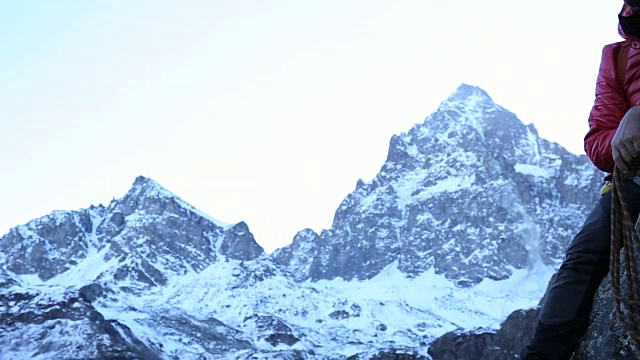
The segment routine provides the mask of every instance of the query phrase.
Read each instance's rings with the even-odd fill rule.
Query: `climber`
[[[600,283],[609,270],[611,235],[611,212],[612,196],[611,191],[603,191],[600,199],[567,249],[565,260],[551,282],[539,315],[534,335],[530,342],[521,352],[520,359],[570,359],[579,340],[587,329],[594,295]],[[596,167],[611,175],[616,165],[624,174],[636,169],[636,165],[640,160],[640,77],[636,80],[640,71],[640,0],[625,0],[619,18],[618,32],[626,40],[604,46],[596,86],[596,97],[588,120],[590,128],[584,139],[585,151]],[[637,218],[640,208],[640,177],[631,177],[623,183],[632,218]]]

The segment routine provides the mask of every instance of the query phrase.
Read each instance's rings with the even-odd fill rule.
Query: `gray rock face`
[[[354,355],[347,358],[347,360],[410,360],[428,360],[428,358],[405,350],[392,349],[390,350],[381,351],[373,356],[359,355]]]
[[[271,344],[272,346],[276,346],[283,344],[290,346],[300,341],[300,339],[294,335],[292,329],[282,320],[270,315],[261,315],[256,314],[245,318],[243,322],[252,322],[261,335],[264,336],[264,340]]]
[[[308,278],[310,272],[310,268],[317,256],[318,246],[321,237],[310,229],[306,229],[297,233],[289,246],[275,250],[271,256],[276,262],[285,266],[292,271],[291,276],[298,281],[302,281]]]
[[[256,258],[263,254],[263,249],[256,242],[246,223],[244,222],[240,222],[229,229],[225,234],[219,249],[220,253],[232,259],[241,260],[251,260]]]
[[[70,291],[53,296],[22,288],[7,272],[0,268],[0,348],[2,352],[0,356],[4,359],[23,359],[35,357],[53,359],[160,359],[157,350],[150,348],[141,342],[127,327],[116,321],[108,321],[87,301],[76,292]]]
[[[3,258],[9,259],[6,264],[8,270],[18,274],[37,274],[40,279],[47,280],[67,270],[79,260],[87,255],[87,237],[92,228],[91,213],[99,209],[93,208],[86,211],[60,212],[54,212],[40,219],[37,226],[15,227],[0,240],[0,251],[4,256],[0,256],[0,264]],[[56,255],[52,256],[50,249],[55,249]]]
[[[370,183],[359,182],[355,191],[347,196],[336,212],[332,227],[319,235],[306,231],[298,235],[291,245],[274,253],[273,258],[301,280],[371,278],[391,263],[398,262],[399,269],[412,278],[431,268],[462,286],[471,286],[486,278],[498,280],[508,278],[514,269],[526,268],[539,261],[556,267],[564,257],[564,250],[598,196],[596,190],[603,176],[584,156],[573,155],[557,144],[541,139],[532,125],[526,126],[512,113],[495,104],[483,90],[463,84],[435,113],[406,133],[392,137],[387,160],[379,173]]]
[[[573,360],[592,360],[605,359],[628,360],[636,360],[640,359],[640,349],[634,349],[631,341],[629,337],[623,330],[615,315],[615,303],[610,280],[607,276],[603,281],[598,289],[595,297],[591,315],[591,323],[579,345],[574,355]],[[621,288],[623,292],[627,289],[626,280],[621,281]]]
[[[483,331],[469,332],[450,332],[435,340],[428,349],[433,360],[454,360],[465,359],[488,360],[510,360],[519,358],[520,350],[527,344],[535,329],[538,311],[534,309],[519,310],[511,314],[505,321],[498,332]]]

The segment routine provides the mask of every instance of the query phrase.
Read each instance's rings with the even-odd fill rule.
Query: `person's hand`
[[[634,106],[624,115],[612,140],[612,154],[615,164],[625,173],[631,170],[636,170],[640,165],[640,106]]]

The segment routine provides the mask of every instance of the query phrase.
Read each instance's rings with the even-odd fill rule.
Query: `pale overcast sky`
[[[268,252],[290,243],[296,232],[308,227],[317,231],[330,227],[335,210],[360,178],[369,182],[384,164],[391,135],[405,132],[428,115],[462,83],[480,86],[499,104],[515,113],[525,123],[534,123],[542,137],[555,141],[580,155],[603,44],[618,41],[616,16],[623,1],[613,1],[413,0],[313,0],[284,1],[212,0],[22,1],[0,0],[0,233],[56,210],[76,210],[124,196],[138,174],[150,177],[209,215],[226,223],[246,222],[257,240]]]

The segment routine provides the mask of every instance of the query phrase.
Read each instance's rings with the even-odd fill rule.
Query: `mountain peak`
[[[234,224],[228,224],[213,218],[188,203],[152,179],[142,176],[138,176],[135,180],[131,188],[123,198],[119,201],[128,209],[125,213],[131,213],[136,209],[146,212],[163,211],[165,210],[166,205],[158,205],[161,203],[174,203],[177,207],[172,206],[173,211],[177,211],[181,208],[197,214],[218,226],[225,228],[232,226]]]
[[[144,199],[174,199],[179,200],[179,197],[155,181],[147,177],[142,176],[138,176],[125,196],[125,199],[135,199],[139,200]]]
[[[178,197],[172,193],[161,185],[155,181],[149,178],[142,176],[137,176],[128,194],[141,196],[142,195],[152,197]]]
[[[470,101],[475,102],[484,101],[493,102],[493,101],[486,91],[479,87],[463,83],[452,93],[452,95],[444,102],[451,102],[449,101],[460,102],[466,102]]]
[[[144,186],[153,183],[153,184],[157,184],[156,182],[151,179],[141,175],[139,175],[135,180],[133,186]]]
[[[481,114],[498,110],[502,110],[502,108],[495,103],[493,101],[486,91],[476,86],[469,85],[463,83],[444,101],[440,105],[438,110],[443,111],[451,110],[465,114],[473,115],[482,117]]]
[[[506,112],[511,113],[494,102],[485,90],[478,87],[462,83],[445,101],[440,104],[436,112],[427,118],[427,122],[432,118],[437,118],[442,117],[439,121],[445,120],[444,124],[459,126],[463,125],[472,127],[479,130],[484,129],[489,122],[494,122],[496,118],[503,118],[497,115]],[[510,120],[515,120],[515,116],[508,116]],[[520,119],[516,121],[520,124]]]

